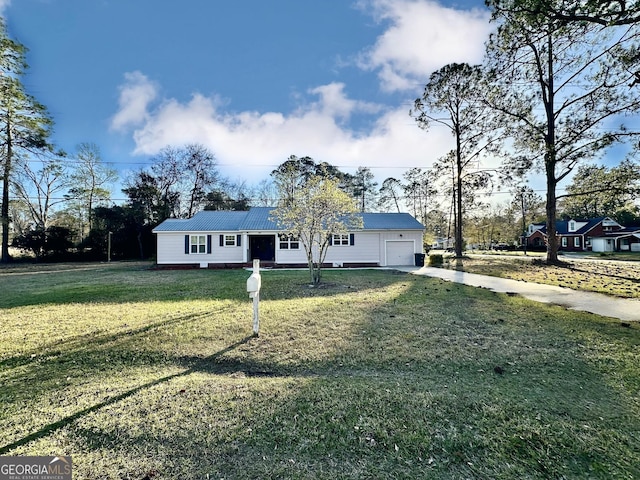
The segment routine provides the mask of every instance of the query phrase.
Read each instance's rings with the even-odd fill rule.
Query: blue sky
[[[407,114],[413,100],[419,96],[430,73],[451,62],[480,62],[491,27],[482,0],[438,3],[420,0],[180,0],[0,0],[10,35],[29,48],[28,61],[31,67],[25,81],[28,91],[47,106],[55,122],[54,142],[73,156],[80,142],[93,142],[99,146],[104,161],[115,165],[123,174],[140,168],[165,145],[204,144],[215,154],[225,177],[255,184],[290,155],[309,156],[352,172],[359,166],[369,166],[380,181],[414,167],[426,167],[451,148],[452,138],[444,131],[422,132]]]

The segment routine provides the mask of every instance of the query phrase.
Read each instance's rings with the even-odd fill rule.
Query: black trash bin
[[[415,266],[422,267],[425,265],[425,260],[426,254],[422,253],[415,253]]]

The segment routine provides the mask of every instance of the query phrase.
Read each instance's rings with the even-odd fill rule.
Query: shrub
[[[442,266],[443,264],[443,255],[441,254],[431,254],[433,255],[429,255],[428,265],[431,266]]]

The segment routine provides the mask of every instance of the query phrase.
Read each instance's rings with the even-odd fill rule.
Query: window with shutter
[[[207,237],[204,235],[190,235],[190,254],[205,254],[207,251]]]
[[[339,246],[346,246],[350,245],[350,236],[347,234],[334,234],[332,238],[332,245]]]

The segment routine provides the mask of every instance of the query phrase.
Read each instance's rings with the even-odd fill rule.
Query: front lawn
[[[247,270],[158,271],[137,263],[0,269],[0,387],[0,455],[73,455],[74,479],[254,479],[533,478],[640,478],[640,326],[439,280],[383,270],[326,270],[322,288],[309,288],[306,271],[263,271],[260,338],[251,337],[252,306],[245,289]]]
[[[640,298],[640,263],[633,261],[622,262],[618,261],[576,259],[569,256],[562,256],[561,260],[565,262],[565,266],[548,265],[543,262],[540,257],[529,257],[508,255],[482,256],[473,255],[462,260],[462,266],[451,257],[447,257],[444,267],[474,273],[531,282],[559,286],[579,290],[595,292],[625,298]]]

